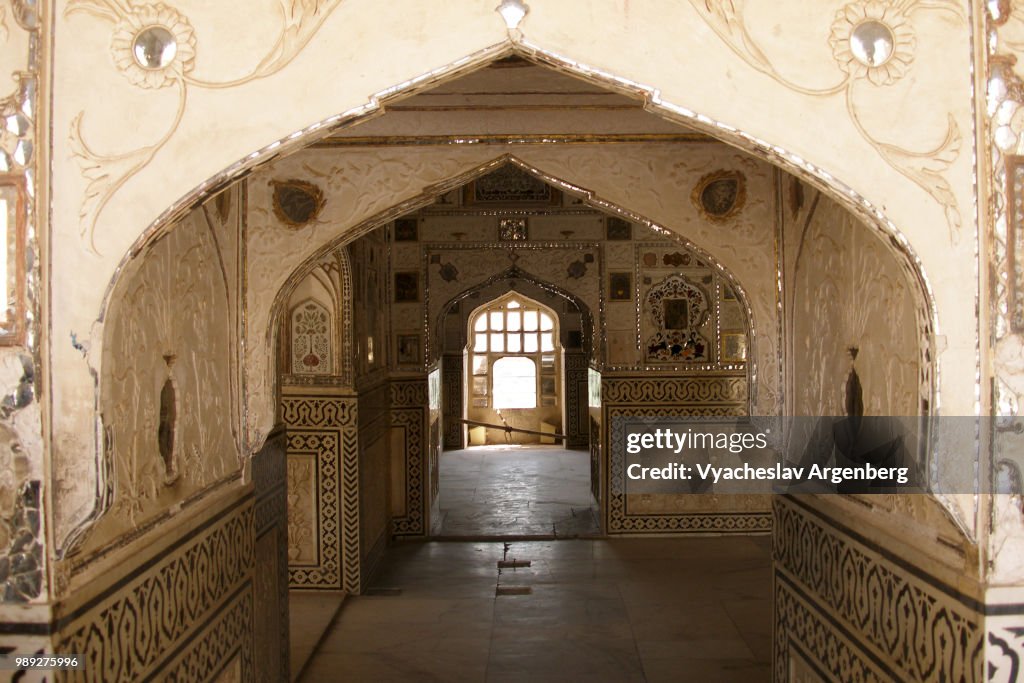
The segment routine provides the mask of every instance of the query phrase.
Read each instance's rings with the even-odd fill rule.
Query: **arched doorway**
[[[445,399],[445,433],[457,437],[446,441],[440,455],[440,480],[437,504],[440,520],[435,533],[444,536],[479,537],[571,537],[596,534],[599,530],[597,505],[593,493],[600,484],[588,450],[590,439],[585,386],[590,359],[583,351],[584,325],[589,326],[589,311],[578,302],[515,267],[460,295],[448,306],[442,329],[461,328],[463,335],[442,337],[446,344],[461,338],[461,348],[456,353],[442,352],[444,390],[458,395],[459,400]]]
[[[717,279],[716,261],[700,261],[704,252],[685,253],[674,245],[670,247],[650,246],[649,251],[634,252],[642,264],[651,268],[669,271],[684,268],[701,268],[711,271],[708,282],[697,282],[713,289],[717,323],[712,344],[698,344],[695,329],[713,318],[709,315],[694,323],[680,322],[685,317],[676,310],[673,324],[666,326],[666,317],[651,316],[653,324],[663,326],[656,330],[647,330],[642,327],[650,322],[640,317],[648,312],[642,309],[649,293],[645,290],[642,297],[621,279],[613,288],[611,279],[600,283],[601,299],[607,285],[608,304],[615,300],[634,315],[625,326],[606,328],[605,332],[616,333],[602,336],[602,342],[609,354],[608,368],[597,381],[603,409],[636,410],[649,405],[654,394],[662,398],[664,403],[693,402],[695,398],[714,396],[729,405],[725,409],[749,413],[753,406],[768,405],[777,407],[781,404],[782,394],[780,350],[782,346],[779,335],[772,336],[772,327],[778,328],[780,323],[760,325],[762,311],[776,311],[784,307],[778,298],[777,289],[759,286],[749,290],[753,297],[762,297],[749,306],[744,306],[743,289],[730,289],[730,285],[739,286],[728,277]],[[736,531],[765,530],[768,516],[764,502],[752,499],[740,502],[748,509],[715,511],[710,514],[696,510],[679,510],[664,501],[637,500],[638,506],[631,507],[628,499],[613,500],[608,504],[609,528],[619,532],[662,532],[666,530],[698,531],[702,529],[720,533],[729,528]],[[282,264],[278,272],[272,272],[267,266],[267,255],[291,239],[291,233],[279,233],[275,238],[270,230],[276,207],[286,213],[289,204],[325,208],[317,199],[317,192],[296,183],[291,183],[292,178],[286,175],[296,169],[297,159],[284,159],[281,163],[266,169],[270,180],[282,181],[277,183],[269,182],[264,185],[254,183],[250,186],[253,212],[248,216],[254,219],[249,227],[253,228],[252,236],[271,237],[267,242],[255,238],[247,244],[253,248],[249,265],[260,264],[249,273],[253,278],[250,282],[264,284],[290,278]],[[705,195],[721,198],[717,192],[704,193],[711,183],[731,180],[732,191],[723,193],[734,203],[740,195],[736,171],[740,169],[745,180],[757,177],[761,183],[758,196],[764,203],[761,209],[767,209],[773,191],[777,200],[782,186],[780,176],[748,159],[735,162],[744,169],[728,168],[721,169],[728,177],[699,173],[692,168],[688,170],[687,185],[692,179],[692,204],[685,206],[701,217],[707,224],[694,222],[693,228],[710,235],[715,231],[716,222],[713,218],[727,220],[733,216],[716,203],[704,203]],[[402,405],[403,415],[413,415],[418,411],[423,421],[419,423],[420,435],[419,448],[425,450],[434,449],[433,421],[424,415],[434,408],[421,405],[420,399],[429,394],[424,378],[408,378],[397,388],[392,386],[365,397],[356,397],[356,405],[360,416],[383,413],[386,409],[382,407],[388,402]],[[431,290],[425,286],[422,279],[397,277],[400,272],[411,273],[415,270],[411,265],[407,271],[393,271],[394,278],[379,278],[383,270],[382,264],[373,277],[356,277],[354,286],[363,287],[363,314],[370,318],[373,303],[410,304],[419,303],[413,300]],[[393,355],[398,362],[401,355],[416,356],[408,350],[416,346],[403,345],[399,340],[386,339],[371,329],[365,329],[353,341],[353,354],[365,375],[369,376],[386,366]],[[432,485],[432,475],[421,470],[415,480],[411,475],[393,489],[418,492],[421,498],[405,498],[402,503],[412,500],[414,505],[404,509],[404,515],[395,515],[392,509],[392,518],[404,518],[401,523],[407,526],[392,525],[392,529],[404,529],[404,534],[422,534],[430,519],[423,511],[424,502],[430,499],[428,487]],[[264,340],[255,332],[254,343],[246,348],[246,366],[251,358],[256,360],[255,382],[248,384],[254,395],[267,390],[266,377],[267,358],[260,355],[273,346],[273,337],[277,323],[270,314],[271,308],[255,301],[255,297],[249,300],[255,304],[252,311],[256,329],[261,329],[261,323],[268,323],[270,332]],[[724,317],[719,303],[731,300],[736,302],[731,309],[742,318],[746,314],[745,324],[749,325],[750,334],[745,336],[745,328],[740,327],[740,337],[746,338],[746,344],[734,337],[729,342],[724,335],[737,330],[720,324]],[[368,237],[371,230],[386,224],[393,218],[408,210],[409,206],[401,204],[397,207],[386,208],[364,224],[366,235],[354,230],[347,238]],[[369,543],[370,548],[362,546],[360,560],[364,561],[379,552],[377,544],[383,529],[387,529],[387,510],[382,514],[378,506],[373,512],[374,533]],[[742,254],[725,252],[733,261],[753,270],[766,264],[750,260],[761,246],[755,239],[745,246],[749,250]],[[652,383],[647,378],[632,376],[628,372],[646,371],[647,363],[666,363],[672,377],[663,377]],[[526,154],[536,161],[548,161],[556,168],[570,167],[578,163],[585,166],[583,155],[570,159],[545,158],[546,152],[535,151]],[[922,349],[931,345],[926,325],[914,335],[915,348],[910,354],[922,358]],[[359,259],[353,259],[353,263],[369,269],[373,258],[382,258],[383,251],[366,247]],[[643,213],[617,212],[624,216],[627,224],[649,227],[659,225],[654,221],[642,218]],[[924,386],[926,392],[933,388],[933,380],[927,363],[923,363],[914,379],[923,378],[918,387]],[[651,275],[651,283],[643,282],[651,288],[676,286],[671,282],[672,274],[664,271],[658,281]],[[771,264],[761,270],[762,275],[769,272],[777,283],[783,269],[778,262]],[[297,260],[296,254],[317,253],[321,248],[311,241],[301,251],[288,253],[288,259]],[[809,222],[811,217],[801,213],[800,201],[793,200],[788,208],[794,212],[794,220],[801,216]],[[928,318],[927,305],[913,307],[918,320]],[[446,262],[432,263],[428,260],[425,265],[428,270],[441,273]],[[630,264],[634,276],[631,286],[638,287],[642,281],[637,275],[635,258]],[[685,339],[665,339],[669,330],[686,332]],[[347,531],[363,540],[362,517],[359,525]],[[903,292],[912,299],[916,296],[915,284],[913,280]],[[639,358],[636,362],[622,363],[612,359],[625,359],[635,352]],[[737,519],[754,519],[753,526],[737,526]],[[610,225],[606,219],[602,219],[601,227],[607,240]],[[338,206],[337,196],[327,197],[326,207]],[[427,369],[414,360],[407,365],[419,372]],[[250,404],[253,416],[260,413],[259,402]],[[611,295],[623,291],[630,295],[628,301]],[[479,176],[481,167],[476,164],[468,173]],[[754,197],[753,186],[744,188],[744,195]],[[496,162],[488,161],[492,168],[505,163],[508,159],[501,159]],[[407,441],[402,453],[406,456],[413,452]],[[580,194],[585,203],[593,198],[584,191]],[[463,159],[456,170],[460,171],[470,164]],[[562,188],[574,187],[565,179],[559,183]],[[379,482],[387,480],[378,471],[374,478]],[[308,225],[306,233],[296,232],[308,238],[313,231]],[[681,355],[687,350],[696,352],[696,357]],[[601,462],[608,462],[611,454],[603,453]],[[449,182],[458,187],[450,178],[462,179],[458,173],[449,177]],[[522,165],[534,170],[539,167],[520,161]],[[430,349],[427,338],[422,338],[423,348]],[[424,431],[430,435],[426,443],[421,439]],[[682,370],[688,370],[700,376],[696,379]],[[417,428],[404,427],[408,436]],[[723,364],[730,367],[710,367],[711,363]],[[897,265],[891,270],[901,274],[901,267]],[[575,180],[574,174],[568,173],[563,177]],[[410,468],[399,471],[410,474],[414,471]],[[340,147],[350,143],[342,141],[335,144]],[[337,226],[347,227],[344,221],[338,221]],[[653,203],[636,200],[648,207]],[[648,252],[654,257],[647,265]],[[594,204],[608,208],[597,199]],[[372,438],[379,439],[380,433],[373,433]],[[778,202],[775,206],[779,210],[784,204]],[[764,389],[771,386],[774,381],[774,391]],[[629,273],[624,266],[620,274]],[[279,294],[278,311],[283,294]],[[246,423],[245,427],[250,430],[253,425]],[[659,342],[656,337],[659,333],[663,336]],[[684,363],[696,364],[681,368]],[[391,227],[397,234],[398,225]],[[785,225],[778,226],[785,233]],[[231,269],[221,266],[226,273]],[[328,174],[319,177],[337,177]],[[774,365],[768,362],[774,356]],[[749,315],[752,311],[757,311],[757,315]],[[613,472],[614,464],[607,469]],[[579,178],[580,185],[586,184]],[[424,360],[430,354],[424,353]],[[765,236],[759,232],[758,238]],[[544,174],[538,171],[535,176]],[[716,256],[720,253],[713,249]]]
[[[564,385],[562,330],[558,314],[549,307],[519,293],[510,293],[482,304],[470,313],[468,321],[467,374],[464,388],[469,399],[466,412],[469,422],[480,423],[471,427],[470,445],[493,445],[499,443],[539,443],[542,438],[554,443],[556,437],[542,437],[541,433],[563,434],[562,409],[565,396]],[[503,426],[521,431],[507,431],[501,436],[492,431]]]

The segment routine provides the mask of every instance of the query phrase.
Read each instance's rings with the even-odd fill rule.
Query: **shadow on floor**
[[[530,560],[530,567],[498,571],[496,564],[503,558],[503,543],[454,542],[402,543],[389,548],[374,586],[401,589],[400,595],[350,597],[308,666],[302,681],[477,681],[496,682],[593,681],[753,682],[770,680],[772,606],[769,538],[765,537],[573,540],[512,543],[506,559]],[[529,594],[495,596],[497,587],[519,587]]]
[[[482,446],[441,453],[440,460],[440,487],[439,498],[442,517],[440,536],[476,537],[505,536],[585,537],[599,535],[598,509],[590,490],[590,457],[587,451],[566,450],[556,446]]]

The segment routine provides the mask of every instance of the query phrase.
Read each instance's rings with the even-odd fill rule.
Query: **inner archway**
[[[449,537],[589,537],[599,532],[599,510],[593,493],[599,485],[588,448],[590,441],[585,385],[591,358],[583,352],[584,325],[589,326],[589,311],[576,299],[514,267],[459,295],[447,308],[441,322],[442,370],[445,392],[462,394],[444,400],[445,443],[440,454],[437,534]]]
[[[468,398],[466,412],[470,432],[469,445],[554,443],[562,437],[546,437],[545,433],[562,435],[564,430],[562,413],[565,400],[562,333],[559,315],[552,309],[514,290],[508,294],[484,303],[471,313],[468,320],[464,393]]]

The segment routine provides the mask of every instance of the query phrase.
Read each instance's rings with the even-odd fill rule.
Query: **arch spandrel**
[[[555,152],[521,148],[496,156],[494,147],[469,145],[435,152],[414,149],[415,164],[400,150],[372,167],[357,156],[349,169],[323,150],[309,150],[280,161],[250,177],[248,337],[247,352],[249,437],[256,446],[273,425],[273,353],[267,353],[285,292],[290,290],[296,274],[329,250],[418,207],[431,203],[438,194],[459,187],[509,161],[554,185],[585,198],[589,204],[665,232],[710,261],[733,283],[746,307],[756,355],[756,373],[764,373],[757,392],[763,399],[755,408],[765,415],[778,412],[778,369],[773,267],[765,261],[775,238],[773,207],[763,198],[771,196],[772,169],[769,165],[737,153],[729,157],[729,163],[741,168],[760,198],[751,200],[728,234],[710,224],[702,224],[687,194],[671,193],[672,183],[696,184],[715,153],[688,148],[693,166],[679,161],[677,151],[669,146],[642,162],[617,162],[614,150],[589,151],[586,146]],[[291,175],[301,169],[329,184],[328,178],[345,178],[344,189],[336,198],[328,194],[323,213],[315,223],[297,231],[283,230],[271,217],[270,177]],[[609,166],[630,179],[625,185],[606,173]],[[440,180],[442,172],[465,167],[456,175]],[[387,206],[373,216],[364,214],[370,209]],[[406,198],[399,206],[388,206],[389,201]],[[358,206],[344,200],[359,197]],[[590,189],[598,185],[608,196]]]
[[[889,232],[897,224],[927,273],[954,273],[973,257],[969,102],[953,88],[928,88],[912,107],[922,114],[920,125],[893,127],[872,143],[857,128],[871,121],[852,118],[845,98],[802,93],[735,48],[714,17],[699,16],[704,2],[661,7],[657,16],[613,3],[591,5],[583,17],[551,1],[532,3],[530,14],[510,37],[491,6],[450,7],[408,3],[389,8],[384,21],[371,3],[325,4],[334,16],[324,18],[289,62],[277,70],[228,88],[192,88],[175,130],[146,163],[113,192],[93,226],[88,205],[97,195],[97,168],[80,142],[99,155],[101,139],[152,146],[140,129],[134,140],[124,133],[124,110],[144,119],[146,105],[167,114],[167,94],[140,93],[128,82],[100,91],[91,75],[113,71],[108,52],[110,27],[103,18],[71,11],[69,1],[55,14],[55,34],[74,35],[82,50],[60,52],[54,65],[53,172],[52,268],[76,273],[82,282],[110,282],[131,245],[162,229],[161,212],[205,191],[212,177],[227,179],[246,166],[280,153],[285,146],[266,148],[275,138],[298,146],[322,134],[324,128],[309,129],[311,121],[339,122],[339,111],[354,119],[373,108],[373,93],[399,93],[486,62],[512,47],[579,75],[646,95],[650,110],[685,121],[742,147],[756,150],[807,178]],[[62,378],[51,393],[55,460],[81,465],[84,453],[96,450],[95,416],[81,409],[93,394],[102,335],[95,324],[104,294],[100,287],[66,287],[53,292],[53,340],[75,339],[77,345],[55,342],[49,351],[53,374]],[[963,279],[931,281],[944,346],[942,410],[957,413],[973,412],[977,337],[973,308],[963,305]],[[948,84],[949,72],[963,70],[966,90],[971,72],[965,13],[954,8],[946,22],[928,21],[938,32],[928,37],[948,47],[942,62],[916,60],[917,73]],[[922,123],[937,110],[959,131],[960,146],[940,144],[928,158],[941,163],[909,174],[892,166],[893,140],[921,152],[919,143],[935,145],[941,126]],[[68,476],[67,511],[88,508],[89,483]],[[964,227],[950,229],[949,196],[936,200],[938,180],[949,184]],[[818,25],[789,43],[828,40],[832,28]],[[346,88],[323,88],[318,64],[331,63],[333,81],[355,84]],[[704,26],[683,42],[674,26]],[[353,60],[338,60],[339,43],[352,53]],[[707,75],[729,73],[709,89]],[[57,521],[60,530],[78,513],[70,512]],[[771,117],[765,116],[765,102],[772,102]],[[445,30],[430,34],[434,25],[445,25]]]

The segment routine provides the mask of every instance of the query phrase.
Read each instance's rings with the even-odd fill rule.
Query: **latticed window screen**
[[[557,327],[553,315],[524,297],[509,296],[478,312],[470,322],[471,403],[474,407],[513,408],[530,408],[556,405],[559,347],[557,343]]]

